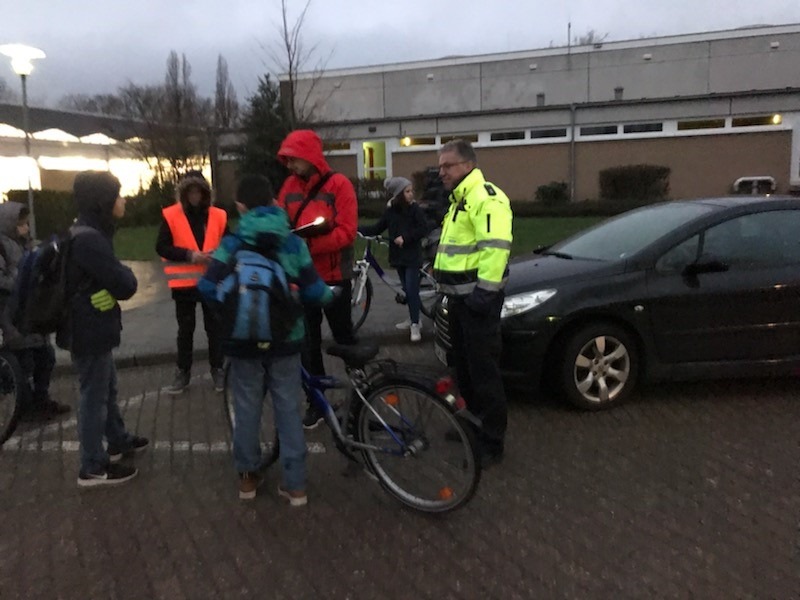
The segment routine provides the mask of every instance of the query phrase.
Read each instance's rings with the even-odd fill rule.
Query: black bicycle
[[[408,507],[427,513],[445,513],[464,506],[474,495],[480,480],[481,471],[473,430],[474,419],[455,395],[449,378],[437,379],[391,360],[373,360],[380,350],[375,345],[337,346],[327,349],[328,354],[344,360],[349,381],[344,383],[331,376],[318,377],[309,375],[303,368],[303,386],[307,395],[324,416],[337,449],[355,464],[362,464],[388,493]],[[271,402],[266,402],[262,419],[262,439],[270,440],[263,455],[263,468],[267,468],[279,458],[280,446]],[[326,390],[344,387],[351,388],[349,399],[340,410],[341,419],[325,397]],[[226,390],[224,396],[224,410],[230,426],[235,422],[234,407],[228,391],[226,371]]]

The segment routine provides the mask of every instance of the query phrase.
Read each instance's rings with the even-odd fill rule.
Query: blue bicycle
[[[427,513],[445,513],[464,506],[473,496],[480,481],[481,469],[476,450],[473,428],[474,419],[453,392],[450,378],[436,379],[418,369],[389,360],[374,360],[380,349],[373,345],[347,346],[335,345],[327,350],[328,354],[341,358],[345,363],[348,381],[343,382],[331,376],[311,377],[303,368],[303,386],[307,395],[325,417],[325,421],[331,431],[336,448],[354,464],[363,465],[388,493],[408,507]],[[269,440],[263,455],[263,468],[267,468],[279,458],[280,448],[271,402],[266,402],[262,419],[262,440]],[[328,389],[350,388],[349,400],[336,411],[324,396]],[[234,424],[233,403],[225,385],[224,406],[229,425]]]

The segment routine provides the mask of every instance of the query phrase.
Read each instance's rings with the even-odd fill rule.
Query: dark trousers
[[[177,342],[177,365],[180,370],[190,371],[192,366],[193,342],[196,323],[196,306],[199,302],[202,308],[204,325],[208,340],[209,365],[213,369],[223,368],[223,355],[221,341],[221,327],[217,314],[204,303],[194,298],[175,298],[176,315],[178,327]]]
[[[321,331],[323,312],[326,317],[336,343],[340,344],[351,345],[356,343],[352,325],[351,307],[352,283],[348,280],[334,285],[342,288],[341,293],[337,295],[331,303],[324,307],[310,306],[305,307],[306,338],[301,357],[303,365],[311,375],[324,375],[325,372],[321,349],[322,337]]]
[[[499,367],[499,361],[501,348],[500,315],[503,299],[499,294],[496,303],[488,314],[479,314],[468,308],[461,298],[451,298],[449,302],[449,318],[453,357],[458,387],[470,411],[482,421],[482,428],[478,437],[483,451],[494,454],[503,452],[505,434],[507,426],[507,403]]]
[[[31,382],[32,402],[42,402],[48,399],[51,376],[56,362],[54,347],[49,343],[39,346],[22,349],[15,352],[23,371]]]

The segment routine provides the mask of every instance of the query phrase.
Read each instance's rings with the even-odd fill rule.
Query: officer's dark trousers
[[[467,307],[462,298],[451,297],[448,304],[450,329],[456,378],[459,389],[470,411],[482,421],[483,426],[479,434],[479,440],[482,451],[489,454],[501,454],[504,449],[504,439],[507,426],[507,403],[499,368],[499,360],[501,347],[500,318],[503,297],[501,293],[488,314],[478,314]]]

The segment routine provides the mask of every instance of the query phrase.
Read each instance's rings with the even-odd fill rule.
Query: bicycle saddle
[[[374,344],[346,345],[339,345],[338,344],[330,347],[326,350],[327,354],[341,358],[347,366],[354,368],[361,368],[368,362],[377,355],[379,351],[379,347]]]

